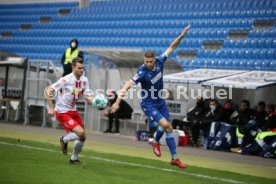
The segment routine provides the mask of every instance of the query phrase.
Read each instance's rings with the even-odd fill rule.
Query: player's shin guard
[[[160,140],[164,133],[164,129],[163,128],[159,126],[156,131],[154,135],[154,139],[155,143],[159,143]]]
[[[168,146],[171,153],[171,154],[172,159],[175,159],[177,155],[176,152],[176,148],[175,141],[173,135],[173,133],[166,133],[166,141]]]
[[[76,140],[74,144],[73,152],[71,158],[71,160],[77,160],[78,158],[78,156],[82,149],[84,142],[82,142],[78,140]]]
[[[63,137],[63,141],[66,145],[69,141],[77,140],[79,137],[75,134],[77,133],[71,132],[69,133],[65,136]]]

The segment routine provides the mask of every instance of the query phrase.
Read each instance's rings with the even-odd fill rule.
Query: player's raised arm
[[[119,106],[123,97],[124,97],[128,90],[134,86],[133,82],[131,80],[127,82],[123,87],[120,92],[116,101],[112,106],[110,110],[111,113],[115,113],[119,108]]]
[[[172,42],[170,46],[165,52],[168,57],[177,47],[180,43],[183,38],[188,32],[189,28],[190,30],[191,25],[190,24],[186,27],[185,27],[181,34]]]

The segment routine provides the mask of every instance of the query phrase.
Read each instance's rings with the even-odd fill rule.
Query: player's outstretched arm
[[[87,102],[92,104],[93,102],[94,96],[93,98],[94,95],[92,91],[93,90],[91,90],[87,88],[88,89],[85,89],[83,93],[83,97]]]
[[[110,113],[114,113],[118,110],[122,99],[125,95],[129,89],[133,87],[133,85],[132,81],[128,81],[123,87],[120,91],[120,92],[116,101],[112,106],[110,109]]]
[[[190,24],[186,27],[185,27],[181,34],[172,42],[170,46],[166,51],[165,53],[166,53],[168,57],[177,47],[180,43],[184,36],[187,34],[189,29],[190,29],[191,25]]]

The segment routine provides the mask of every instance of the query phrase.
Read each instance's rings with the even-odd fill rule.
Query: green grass
[[[272,180],[258,177],[244,175],[228,172],[189,166],[189,168],[184,171],[175,167],[170,166],[168,163],[156,160],[147,159],[136,157],[124,156],[115,154],[101,153],[84,149],[83,156],[79,159],[83,162],[79,165],[69,165],[69,156],[65,156],[60,153],[58,153],[59,149],[57,145],[38,142],[28,141],[22,140],[18,143],[17,139],[5,138],[0,137],[0,171],[1,175],[0,179],[0,183],[48,183],[46,184],[53,183],[94,183],[98,184],[103,183],[121,184],[140,183],[156,183],[160,184],[167,183],[179,183],[183,184],[208,183],[216,184],[225,183],[230,183],[221,180],[198,177],[190,174],[198,174],[206,176],[233,180],[248,183],[275,183],[276,180]],[[153,169],[128,165],[123,163],[129,163],[152,166],[156,168],[170,169],[170,171],[163,171],[159,169]],[[94,159],[96,158],[114,160],[118,161],[122,163],[110,162]],[[33,149],[33,147],[53,150],[55,152]],[[8,143],[13,145],[1,144],[1,142]],[[31,149],[21,146],[31,146]]]

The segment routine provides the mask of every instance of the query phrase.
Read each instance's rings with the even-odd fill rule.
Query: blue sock
[[[176,152],[176,148],[175,141],[173,135],[173,133],[166,133],[166,141],[168,146],[171,153],[171,154],[172,159],[175,159],[177,155]]]
[[[154,140],[156,143],[160,143],[159,142],[164,133],[164,129],[163,128],[159,126],[156,131],[154,135]]]

